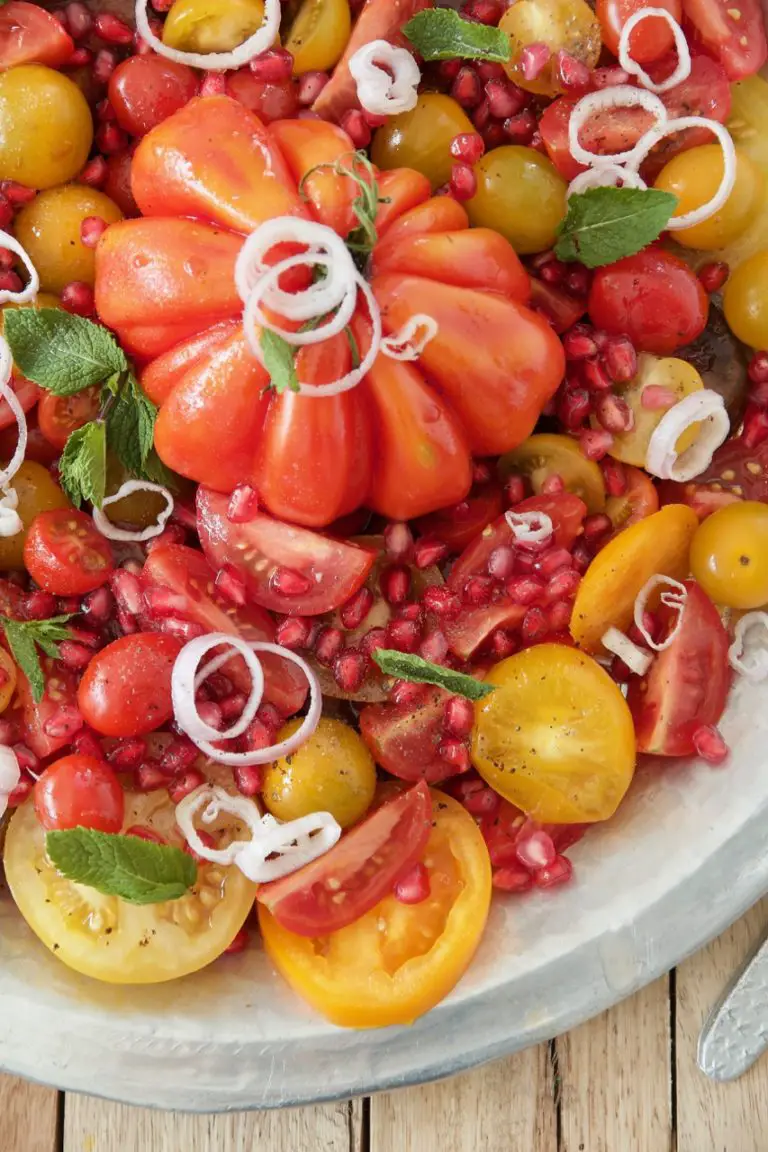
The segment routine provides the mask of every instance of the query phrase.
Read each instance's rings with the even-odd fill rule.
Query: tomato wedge
[[[271,611],[295,615],[317,615],[333,610],[349,598],[365,581],[375,559],[374,553],[352,544],[326,537],[307,529],[287,524],[262,513],[257,513],[246,523],[232,523],[227,517],[228,497],[200,487],[197,494],[198,531],[205,554],[216,571],[226,564],[234,566],[244,577],[249,597],[257,604]]]
[[[684,583],[688,593],[680,629],[671,645],[657,656],[643,679],[632,678],[626,698],[634,719],[638,751],[662,756],[679,757],[695,753],[694,734],[700,727],[717,724],[723,712],[730,683],[728,656],[729,638],[714,604],[695,581],[689,580]],[[664,625],[664,635],[668,635],[675,623],[676,611],[662,604],[657,615]]]
[[[714,454],[709,468],[693,481],[685,484],[667,480],[660,485],[660,495],[663,503],[687,503],[701,519],[727,504],[742,499],[768,503],[768,439],[750,450],[742,439],[727,440]]]
[[[768,59],[768,46],[762,9],[759,0],[739,0],[738,5],[726,0],[683,0],[683,14],[692,26],[704,47],[721,62],[730,80],[735,81],[756,74]]]
[[[349,832],[325,855],[288,876],[260,887],[257,893],[258,902],[267,908],[281,926],[301,936],[321,936],[341,929],[363,916],[391,891],[399,877],[421,858],[431,832],[432,801],[428,786],[422,781],[383,805]]]
[[[73,735],[83,724],[77,708],[77,678],[74,672],[45,657],[41,662],[45,676],[45,689],[41,701],[35,702],[27,677],[18,669],[16,706],[18,722],[23,742],[41,759],[45,759],[69,744]]]
[[[74,42],[56,18],[38,5],[20,0],[11,0],[0,9],[0,72],[16,66],[29,63],[39,63],[57,69],[67,61],[74,51]]]
[[[504,501],[502,489],[498,483],[487,483],[479,486],[470,493],[465,500],[454,506],[428,515],[417,520],[416,525],[421,535],[439,538],[451,551],[459,551],[467,547],[489,524],[500,516],[504,507]]]
[[[372,704],[364,708],[360,715],[360,729],[362,737],[378,764],[398,778],[409,781],[423,780],[434,785],[456,774],[456,766],[447,762],[437,751],[437,747],[444,734],[444,708],[451,694],[436,687],[429,690],[416,705],[391,703]]]

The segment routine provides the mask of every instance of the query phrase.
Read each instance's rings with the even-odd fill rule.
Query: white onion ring
[[[617,164],[610,163],[598,165],[578,174],[569,184],[566,194],[566,199],[575,194],[579,194],[594,188],[613,186],[619,186],[645,190],[648,184],[636,173]]]
[[[505,518],[515,540],[521,544],[536,544],[545,542],[553,533],[553,524],[551,518],[544,512],[517,512],[510,510],[505,513]],[[538,528],[534,527],[538,523]]]
[[[734,638],[728,652],[729,662],[732,668],[751,682],[758,682],[768,678],[768,611],[753,611],[747,613],[737,621],[734,630]],[[766,632],[762,647],[758,648],[750,657],[745,658],[745,647],[746,633],[759,626]]]
[[[702,389],[685,397],[665,412],[651,436],[646,453],[645,467],[648,472],[661,479],[669,479],[680,482],[688,482],[703,472],[711,462],[714,452],[726,439],[730,430],[730,423],[722,396],[710,389]],[[676,449],[677,441],[685,430],[698,422],[702,425],[694,443],[678,457]]]
[[[39,275],[28,254],[16,238],[4,231],[0,230],[0,248],[4,248],[13,252],[20,258],[29,276],[28,282],[21,291],[17,292],[7,289],[0,291],[0,304],[10,303],[23,304],[29,303],[34,300],[40,289]]]
[[[157,54],[175,62],[210,71],[225,71],[242,67],[255,57],[274,46],[278,37],[281,14],[281,0],[265,0],[262,26],[240,45],[228,52],[197,53],[178,50],[167,45],[153,32],[149,22],[147,7],[149,0],[136,0],[135,11],[135,20],[137,31],[142,38]]]
[[[381,344],[382,353],[392,359],[407,362],[414,361],[419,358],[427,345],[438,334],[439,326],[432,316],[425,314],[415,314],[395,333],[382,339]],[[421,333],[418,339],[415,338]]]
[[[18,504],[18,494],[14,488],[6,488],[0,496],[0,537],[5,538],[13,537],[23,530],[23,523],[17,512]]]
[[[0,817],[5,813],[10,795],[17,786],[21,778],[21,772],[17,757],[12,748],[6,745],[0,745]]]
[[[395,46],[386,40],[377,40],[364,45],[355,52],[348,62],[349,71],[356,83],[358,101],[364,110],[375,115],[392,115],[412,110],[417,104],[421,73],[416,61],[407,49]],[[392,75],[380,66],[381,62],[391,70]]]
[[[143,542],[159,535],[163,532],[174,508],[174,499],[169,490],[161,485],[143,480],[134,479],[124,482],[113,495],[104,498],[101,509],[94,507],[92,515],[94,523],[100,533],[108,539],[121,542]],[[139,531],[119,529],[105,515],[103,509],[119,501],[136,491],[147,491],[156,492],[165,498],[167,505],[160,513],[156,524]]]
[[[683,30],[670,13],[664,9],[653,7],[644,7],[635,12],[626,22],[621,31],[618,48],[618,60],[621,67],[629,74],[636,76],[645,89],[655,93],[666,92],[686,80],[691,73],[691,59],[690,50]],[[678,62],[672,74],[657,84],[630,55],[630,37],[636,26],[647,18],[660,18],[666,21],[673,33]]]
[[[676,638],[682,623],[683,612],[687,601],[687,589],[678,581],[665,575],[657,573],[651,576],[638,594],[634,606],[634,622],[649,647],[658,652],[666,650]],[[644,617],[648,600],[652,592],[659,586],[668,586],[674,591],[661,593],[660,600],[665,606],[677,609],[677,617],[675,625],[670,633],[663,642],[659,643],[652,638],[645,626]]]
[[[725,127],[716,121],[698,116],[689,116],[666,121],[650,128],[637,143],[626,161],[628,168],[637,171],[653,148],[666,136],[695,127],[705,127],[715,135],[722,148],[724,165],[722,180],[715,195],[705,204],[681,216],[673,216],[666,225],[666,231],[676,231],[692,227],[708,219],[722,208],[733,190],[736,178],[736,156],[733,140]]]
[[[23,528],[23,524],[16,510],[18,506],[18,493],[8,485],[24,461],[28,436],[26,416],[11,385],[11,378],[13,362],[10,348],[6,340],[0,335],[0,398],[5,399],[17,423],[18,431],[17,443],[12,457],[8,465],[0,473],[0,537],[6,538],[17,535]]]
[[[315,344],[339,334],[350,322],[357,303],[357,288],[355,280],[355,269],[351,272],[349,284],[339,302],[316,310],[315,304],[298,303],[306,293],[297,293],[294,298],[297,302],[295,308],[290,309],[295,313],[311,311],[309,316],[292,315],[284,308],[279,310],[288,318],[296,320],[312,318],[330,312],[332,308],[339,308],[327,322],[304,332],[284,329],[264,313],[261,306],[262,299],[272,292],[283,273],[300,266],[332,267],[332,257],[319,253],[306,253],[287,258],[267,270],[252,289],[247,299],[243,317],[243,323],[247,332],[257,326],[271,330],[292,346],[305,346]],[[309,287],[308,292],[322,283]]]
[[[579,143],[579,134],[582,128],[596,112],[608,109],[641,107],[656,117],[657,126],[664,125],[668,122],[668,112],[660,98],[650,92],[627,85],[619,85],[590,93],[580,99],[571,113],[568,129],[569,151],[578,163],[588,166],[614,165],[629,162],[652,129],[642,137],[632,148],[622,152],[603,155],[588,151]]]
[[[653,660],[652,655],[635,644],[631,639],[618,629],[614,627],[609,627],[600,639],[604,648],[619,658],[635,675],[644,676]]]

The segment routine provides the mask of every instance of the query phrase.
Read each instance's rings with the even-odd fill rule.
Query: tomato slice
[[[742,499],[768,503],[768,441],[764,441],[754,448],[748,448],[741,438],[726,441],[714,454],[710,465],[696,480],[684,484],[671,481],[663,482],[660,486],[661,500],[665,504],[677,502],[689,504],[701,519],[727,504]]]
[[[32,578],[46,591],[60,596],[83,595],[106,583],[114,567],[111,547],[108,540],[97,531],[90,517],[79,511],[64,508],[41,512],[32,521],[24,547],[24,563]]]
[[[423,781],[384,804],[349,832],[325,855],[288,876],[260,887],[257,894],[258,902],[267,908],[281,926],[302,936],[319,936],[344,928],[363,916],[391,891],[399,877],[421,858],[431,831],[432,799],[427,785]]]
[[[721,62],[730,80],[739,80],[757,73],[768,58],[768,46],[762,9],[758,0],[740,0],[736,6],[728,0],[683,0],[683,14],[692,26],[704,47]]]
[[[72,395],[60,396],[47,391],[41,395],[38,406],[38,421],[41,433],[53,447],[62,450],[72,432],[89,422],[98,414],[100,406],[100,389],[94,386]]]
[[[717,724],[724,710],[730,682],[730,671],[728,660],[729,636],[712,601],[695,581],[689,580],[684,582],[688,593],[679,631],[669,647],[656,655],[645,678],[631,678],[627,698],[634,720],[638,751],[657,755],[677,757],[695,753],[694,735],[698,727]],[[676,610],[661,604],[657,615],[664,626],[663,635],[668,635],[676,620]]]
[[[606,503],[606,513],[610,518],[617,533],[659,510],[659,496],[652,479],[641,469],[626,465],[625,470],[627,489],[621,496],[609,497]]]
[[[74,42],[55,17],[36,4],[28,3],[23,0],[11,0],[0,9],[0,72],[19,65],[36,62],[56,69],[67,61],[74,51]]]
[[[45,688],[41,701],[35,702],[27,677],[18,669],[17,694],[15,710],[23,742],[41,759],[47,758],[69,744],[74,733],[82,724],[77,707],[77,678],[75,673],[62,665],[44,657],[41,662],[45,677]]]
[[[391,702],[368,705],[360,713],[360,731],[376,762],[393,775],[401,779],[411,781],[423,780],[433,784],[441,782],[456,774],[456,767],[439,755],[437,746],[444,734],[444,707],[451,694],[436,687],[425,692],[423,698],[415,704],[399,705]]]
[[[163,617],[152,612],[152,589],[163,589],[171,594],[172,600],[166,602],[165,610],[172,608],[173,614],[201,625],[209,632],[220,632],[242,636],[245,640],[275,642],[275,625],[268,613],[256,605],[250,604],[238,607],[218,594],[215,587],[215,573],[200,552],[182,545],[171,545],[153,550],[147,557],[141,577],[151,606],[147,626],[155,628]],[[265,700],[270,701],[286,716],[292,715],[303,707],[308,691],[306,679],[296,665],[270,653],[261,653],[259,658],[265,673]],[[227,665],[226,674],[241,691],[250,692],[251,677],[243,661],[236,657]]]
[[[470,493],[465,500],[451,508],[447,508],[418,519],[415,524],[421,535],[435,537],[441,541],[453,552],[458,552],[465,548],[490,524],[500,516],[504,508],[504,500],[502,488],[496,482],[479,486]]]
[[[228,497],[200,487],[197,494],[197,513],[198,529],[204,552],[215,570],[230,563],[244,576],[249,597],[257,604],[271,611],[295,615],[318,615],[336,608],[350,597],[365,581],[375,559],[375,554],[355,545],[323,536],[307,529],[286,524],[260,512],[246,523],[232,523],[227,517]],[[280,591],[289,584],[292,592]]]

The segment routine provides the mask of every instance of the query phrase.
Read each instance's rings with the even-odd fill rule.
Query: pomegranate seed
[[[451,766],[454,772],[458,774],[469,770],[471,766],[468,748],[462,740],[452,738],[448,738],[440,741],[437,747],[438,756]]]
[[[618,66],[596,68],[591,74],[591,81],[593,88],[598,89],[629,84],[630,82],[630,74]]]
[[[563,632],[567,634],[563,642],[568,642],[568,633],[573,610],[573,604],[567,601],[559,600],[547,608],[547,613],[548,629],[549,633],[556,633]]]
[[[97,36],[107,43],[122,46],[132,45],[134,32],[129,26],[112,13],[102,12],[96,15],[94,22],[94,30]]]
[[[212,701],[203,700],[197,702],[197,710],[201,721],[214,729],[219,730],[223,727],[223,719],[219,705]]]
[[[518,643],[515,637],[509,632],[503,629],[496,629],[489,638],[488,645],[489,650],[495,659],[500,660],[504,659],[516,652],[518,648]]]
[[[261,704],[257,712],[257,716],[263,723],[272,728],[275,734],[283,725],[285,717],[275,704],[267,701]]]
[[[421,638],[421,627],[418,622],[404,619],[393,619],[386,628],[386,646],[401,652],[414,653],[418,649]]]
[[[178,736],[166,747],[160,759],[159,764],[160,769],[168,775],[176,775],[185,771],[193,765],[199,755],[199,751],[187,736]]]
[[[56,599],[51,593],[38,590],[31,593],[23,602],[23,615],[30,620],[39,620],[48,619],[56,613],[57,605]]]
[[[95,81],[99,84],[106,85],[115,69],[117,62],[117,58],[114,52],[108,49],[102,49],[97,52],[92,65],[92,74]]]
[[[558,854],[551,865],[537,869],[534,873],[534,884],[540,888],[549,888],[568,881],[572,877],[573,868],[569,858]]]
[[[608,533],[613,531],[613,524],[607,514],[601,513],[587,516],[583,525],[583,533],[584,539],[590,542],[596,541],[600,539]]]
[[[22,778],[8,796],[8,808],[14,808],[22,804],[30,795],[33,789],[34,785],[31,779]]]
[[[762,351],[756,353],[753,357],[748,367],[748,374],[749,378],[753,383],[758,384],[768,383],[768,352]]]
[[[81,755],[90,756],[100,760],[104,760],[104,753],[100,741],[94,732],[87,728],[83,728],[75,734],[72,741],[72,745],[75,751]]]
[[[245,796],[252,797],[260,792],[263,784],[263,768],[259,765],[236,765],[233,771],[233,778],[238,791]]]
[[[595,415],[602,426],[610,433],[619,434],[630,431],[634,424],[634,415],[632,410],[624,399],[612,393],[604,393],[598,397],[595,406]]]
[[[274,731],[272,727],[265,724],[257,718],[252,723],[248,728],[244,738],[248,751],[261,751],[271,746],[274,742]]]
[[[495,119],[504,120],[518,114],[526,104],[526,94],[505,78],[487,80],[484,90],[491,114]]]
[[[505,581],[512,576],[515,566],[515,555],[512,548],[504,545],[494,548],[488,558],[487,565],[487,570],[490,576],[497,580]]]
[[[302,74],[298,82],[297,97],[299,104],[305,107],[314,104],[322,91],[330,80],[329,73],[320,71],[311,71]]]
[[[106,220],[98,216],[90,216],[85,218],[81,223],[80,234],[82,244],[87,248],[95,249],[107,226]]]
[[[44,723],[43,728],[44,734],[54,739],[69,738],[85,725],[83,718],[77,707],[61,705]]]
[[[119,628],[123,634],[131,634],[138,632],[138,624],[135,618],[121,608],[118,608],[116,615],[117,623]]]
[[[579,436],[579,442],[582,452],[588,460],[600,461],[606,454],[613,443],[613,435],[606,430],[595,430],[589,429],[581,432]]]
[[[160,844],[166,844],[167,842],[164,837],[155,831],[143,825],[133,825],[125,830],[124,835],[132,836],[150,842]]]
[[[483,787],[468,795],[462,802],[467,811],[474,816],[493,816],[499,809],[501,802],[500,796],[488,787]]]
[[[11,292],[20,292],[23,287],[21,279],[18,274],[12,271],[9,271],[0,273],[0,290]]]
[[[464,586],[462,593],[462,598],[465,604],[476,606],[484,606],[490,603],[494,589],[494,581],[489,577],[477,576],[469,579]]]
[[[664,386],[656,385],[648,385],[642,389],[640,400],[641,407],[646,410],[653,411],[667,410],[675,405],[678,399],[674,391]]]
[[[228,601],[240,607],[244,606],[247,600],[246,583],[242,574],[231,564],[225,564],[216,574],[214,585],[216,591]]]
[[[72,281],[63,288],[60,295],[60,301],[62,308],[72,314],[88,317],[92,315],[95,307],[93,290],[88,284],[78,281]]]
[[[172,617],[184,612],[188,603],[186,597],[167,588],[163,587],[150,586],[144,590],[144,599],[147,607],[152,616],[160,618],[167,617]]]
[[[172,803],[177,804],[196,789],[206,783],[205,777],[201,771],[193,768],[187,770],[173,779],[167,787]]]
[[[531,576],[522,575],[513,577],[506,582],[506,591],[513,603],[527,606],[535,603],[541,599],[544,590],[544,586],[541,581]]]
[[[155,762],[148,761],[138,767],[134,774],[134,784],[137,789],[142,792],[148,792],[157,790],[166,787],[168,783],[167,777]]]
[[[347,648],[337,657],[333,664],[333,673],[335,681],[341,690],[348,693],[356,692],[362,685],[366,675],[367,667],[367,660],[363,653],[354,648]]]
[[[484,153],[485,147],[482,137],[476,133],[460,133],[452,139],[449,149],[452,157],[457,160],[469,165],[474,165],[480,160]]]
[[[555,259],[550,259],[542,268],[539,275],[544,282],[556,285],[561,283],[566,273],[567,269],[563,263]]]
[[[555,70],[562,86],[568,94],[585,92],[590,85],[591,75],[589,68],[582,62],[564,51],[559,50],[555,58]]]
[[[492,880],[493,887],[501,891],[517,893],[529,890],[533,885],[533,880],[530,873],[524,869],[511,867],[494,869]]]
[[[304,617],[296,617],[285,618],[277,627],[275,639],[277,644],[290,649],[302,649],[308,646],[312,628],[312,621]]]
[[[565,491],[565,483],[562,477],[558,474],[552,474],[543,481],[540,491],[542,495],[558,495]]]
[[[424,613],[421,605],[416,602],[408,602],[396,607],[394,614],[394,618],[405,620],[422,624],[424,619]]]
[[[21,770],[33,773],[39,772],[40,766],[40,761],[36,754],[23,743],[16,743],[13,748],[14,753],[16,757]],[[103,758],[100,747],[98,755],[99,760]]]
[[[434,630],[427,635],[421,643],[419,649],[419,654],[424,659],[437,664],[442,663],[448,652],[448,645],[447,640],[443,632],[439,630]]]
[[[0,227],[5,228],[11,223],[14,217],[14,211],[12,206],[8,200],[0,193]]]
[[[100,151],[107,156],[115,155],[124,151],[128,144],[128,138],[124,131],[111,121],[99,125],[95,135],[95,142]]]
[[[293,569],[283,566],[277,566],[273,571],[269,580],[269,585],[272,590],[288,597],[301,596],[306,594],[312,586],[311,580],[303,574]]]
[[[422,570],[440,564],[446,557],[448,553],[448,548],[442,541],[429,537],[423,537],[414,545],[414,563],[417,569]]]
[[[571,265],[564,281],[564,287],[570,293],[578,297],[585,297],[590,289],[591,283],[591,274],[588,268],[581,265]]]
[[[465,737],[469,735],[474,724],[474,709],[471,702],[463,696],[452,696],[445,704],[443,712],[443,726],[445,731],[454,737]]]
[[[513,507],[525,498],[525,484],[522,476],[513,474],[507,478],[505,485],[505,497],[509,506]]]
[[[515,842],[515,853],[520,863],[525,867],[531,870],[550,867],[554,863],[557,856],[557,852],[551,837],[544,831],[537,830],[521,834]]]
[[[525,79],[532,82],[537,79],[550,62],[552,54],[548,45],[543,42],[535,42],[525,46],[519,55],[518,64]]]
[[[453,164],[449,184],[450,191],[454,198],[460,202],[471,199],[477,191],[477,180],[473,169],[465,164]]]
[[[701,267],[698,273],[698,277],[701,284],[707,294],[711,294],[717,292],[723,287],[727,280],[730,272],[729,265],[724,262],[713,262],[708,263]]]
[[[567,360],[574,361],[584,360],[596,357],[598,349],[591,330],[586,325],[576,325],[563,334],[562,341]]]
[[[749,396],[750,402],[758,407],[763,408],[768,407],[768,382],[761,384],[753,385],[750,391]]]
[[[751,403],[747,407],[744,418],[744,425],[741,437],[743,444],[751,451],[768,438],[768,412]]]
[[[374,601],[373,592],[363,585],[341,608],[340,613],[341,622],[346,629],[352,630],[359,627],[372,608]]]
[[[92,651],[85,645],[68,640],[63,640],[59,646],[59,659],[66,667],[77,670],[86,668],[93,655]]]
[[[247,698],[245,694],[236,692],[219,700],[219,705],[223,721],[231,722],[239,718],[246,704]]]
[[[440,585],[434,585],[426,588],[421,599],[426,611],[447,619],[455,619],[461,612],[461,599],[446,586]]]
[[[164,617],[157,623],[157,630],[174,636],[186,642],[204,634],[206,630],[204,626],[195,622],[181,619],[176,617]],[[131,621],[132,631],[137,631],[136,621]]]
[[[232,523],[243,523],[252,520],[257,514],[259,507],[257,492],[247,484],[237,485],[231,495],[227,512],[227,519]]]
[[[394,522],[387,525],[384,531],[384,541],[387,554],[394,560],[403,560],[411,554],[414,542],[410,527],[405,522]]]
[[[455,79],[462,65],[462,61],[459,58],[442,61],[438,64],[437,69],[439,75],[442,81],[446,84],[452,83]]]
[[[108,588],[101,587],[86,595],[82,601],[80,609],[81,613],[89,618],[89,621],[99,624],[105,624],[111,617],[114,610],[114,599]]]
[[[409,568],[399,565],[390,565],[381,572],[379,582],[382,595],[389,604],[396,605],[403,603],[408,597],[410,591],[411,577]]]
[[[96,114],[99,122],[116,121],[116,115],[113,107],[108,99],[104,99],[96,105]]]
[[[483,90],[481,82],[474,68],[469,65],[465,65],[459,69],[451,89],[451,97],[465,109],[473,109],[483,100]]]
[[[293,72],[293,56],[287,50],[278,47],[264,51],[250,60],[249,65],[251,72],[261,81],[271,83],[279,83],[291,79]]]
[[[507,137],[515,143],[522,144],[528,144],[532,138],[535,131],[537,122],[535,116],[531,110],[525,108],[523,111],[504,120],[503,129]]]
[[[171,545],[184,544],[186,541],[186,534],[183,528],[177,524],[170,524],[158,536],[154,537],[145,543],[146,553]]]
[[[547,580],[557,573],[564,569],[570,569],[572,565],[572,556],[565,548],[551,547],[535,561],[534,570],[541,579]]]
[[[358,109],[350,109],[341,116],[340,126],[350,137],[356,149],[364,149],[369,145],[372,137],[371,129],[366,120],[363,112]]]
[[[600,467],[606,490],[607,495],[611,497],[621,497],[627,492],[627,478],[625,469],[622,463],[606,456],[600,463]]]
[[[205,76],[201,85],[200,92],[200,96],[205,96],[226,95],[226,78],[221,73],[206,72]]]
[[[141,585],[136,575],[122,568],[113,573],[110,580],[111,589],[117,603],[120,608],[132,615],[137,615],[141,613],[143,605]]]
[[[137,768],[144,761],[147,750],[146,740],[138,738],[127,738],[120,741],[110,750],[107,757],[110,763],[119,771],[131,771]]]
[[[85,5],[74,0],[65,7],[64,13],[67,29],[74,40],[84,39],[91,31],[93,26],[93,17]]]
[[[575,569],[571,568],[560,571],[551,577],[544,591],[544,601],[546,605],[552,605],[557,602],[567,600],[574,596],[580,584],[581,576]]]
[[[719,765],[726,759],[729,753],[729,749],[722,736],[715,726],[700,726],[693,734],[693,741],[695,749],[698,755],[707,762],[714,765]]]
[[[424,685],[407,681],[399,680],[393,683],[388,696],[393,704],[403,707],[413,708],[422,702],[427,690]]]
[[[430,886],[429,877],[425,865],[421,862],[417,862],[404,873],[397,881],[394,888],[394,894],[397,900],[403,904],[410,905],[421,903],[430,896]]]
[[[608,670],[611,677],[619,684],[629,683],[630,679],[633,674],[629,668],[618,656],[614,656]]]
[[[62,66],[64,69],[71,69],[80,68],[91,64],[94,58],[92,51],[85,47],[81,47],[74,50]]]
[[[625,383],[633,379],[637,372],[637,353],[632,343],[625,337],[612,337],[607,342],[602,351],[602,358],[604,366],[611,380],[615,383]]]
[[[388,647],[388,643],[387,630],[383,627],[378,627],[369,630],[365,635],[360,642],[360,648],[370,661],[375,650]]]
[[[583,389],[571,389],[563,388],[558,397],[556,407],[557,416],[563,426],[570,431],[577,431],[581,428],[591,412],[592,404],[589,393]]]
[[[489,25],[496,25],[500,19],[506,5],[505,0],[471,0],[464,9],[463,14],[465,18]]]
[[[202,829],[197,830],[198,837],[205,849],[215,849],[216,842],[212,834],[207,831]],[[207,863],[206,859],[202,856],[185,841],[182,850],[193,858],[199,864]]]
[[[590,390],[602,392],[611,390],[612,382],[605,368],[601,362],[597,360],[587,360],[583,362],[582,369],[585,384]]]
[[[527,644],[535,643],[543,638],[549,631],[549,623],[547,615],[540,607],[535,606],[528,609],[522,622],[521,631],[523,642]]]
[[[339,628],[325,627],[319,633],[315,643],[315,656],[319,663],[327,667],[331,667],[344,646],[343,634]]]

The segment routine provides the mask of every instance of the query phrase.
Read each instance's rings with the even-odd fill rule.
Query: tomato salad
[[[630,789],[638,757],[699,757],[701,773],[728,761],[720,723],[734,679],[768,677],[768,84],[759,75],[768,51],[758,0],[597,0],[471,0],[448,8],[413,0],[137,0],[135,9],[70,2],[51,9],[15,0],[0,7],[0,777],[7,885],[24,919],[61,962],[99,981],[140,984],[169,980],[262,948],[293,990],[333,1023],[360,1028],[409,1022],[436,1005],[459,981],[482,939],[491,900],[547,899],[546,889],[575,880],[569,848],[615,812]]]

